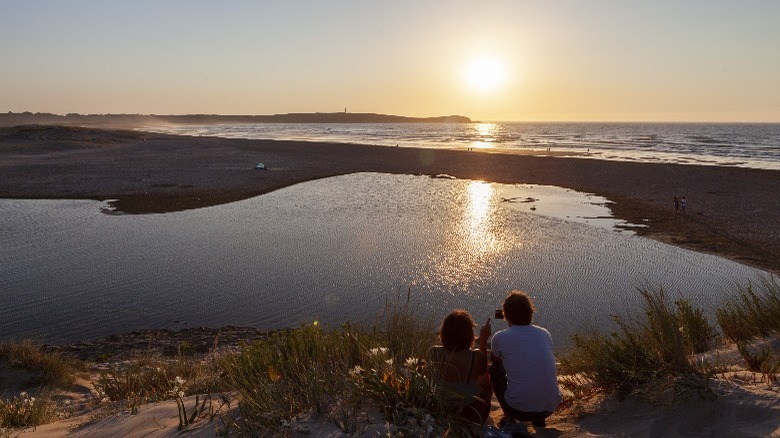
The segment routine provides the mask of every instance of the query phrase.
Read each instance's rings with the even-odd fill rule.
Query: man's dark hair
[[[530,325],[532,321],[535,308],[529,296],[524,292],[517,290],[511,290],[503,303],[503,309],[506,320],[514,325]]]
[[[451,351],[459,351],[469,349],[473,346],[475,337],[474,328],[476,325],[470,314],[464,310],[456,310],[445,317],[439,331],[439,335],[444,348]]]

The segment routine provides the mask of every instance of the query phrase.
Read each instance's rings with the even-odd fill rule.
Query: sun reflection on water
[[[467,187],[467,204],[464,212],[466,225],[471,245],[478,250],[483,251],[495,243],[495,236],[490,228],[491,203],[494,192],[493,185],[482,181],[471,181]]]
[[[477,139],[471,142],[471,147],[484,149],[487,148],[493,148],[496,134],[498,133],[499,127],[496,123],[478,123],[474,125],[474,134]]]
[[[435,256],[435,263],[429,273],[429,280],[434,279],[444,287],[453,290],[466,290],[466,294],[472,294],[472,287],[479,288],[478,284],[488,278],[496,267],[501,264],[500,256],[509,246],[506,239],[501,233],[501,222],[496,199],[498,195],[493,185],[482,181],[471,181],[459,188],[455,196],[456,203],[461,209],[460,214],[454,218],[454,224],[446,242],[442,242],[443,246],[442,251]]]

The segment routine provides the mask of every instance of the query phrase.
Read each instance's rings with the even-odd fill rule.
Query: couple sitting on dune
[[[492,396],[494,392],[503,410],[506,422],[527,421],[538,427],[544,427],[546,418],[556,409],[561,400],[561,395],[558,387],[555,360],[552,347],[552,338],[547,330],[531,324],[535,309],[529,296],[519,291],[511,291],[502,304],[503,313],[509,327],[494,334],[492,342],[492,351],[488,352],[488,341],[492,333],[490,317],[480,331],[477,350],[472,350],[475,340],[475,322],[468,312],[461,310],[454,311],[443,320],[439,333],[442,345],[432,348],[431,357],[449,394],[446,401],[448,406],[469,421],[478,424],[483,424],[489,415]]]

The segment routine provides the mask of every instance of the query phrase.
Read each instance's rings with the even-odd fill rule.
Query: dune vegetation
[[[32,427],[89,411],[94,420],[117,412],[137,413],[146,403],[174,399],[179,407],[179,429],[185,429],[200,421],[212,421],[220,434],[260,436],[290,435],[300,415],[315,416],[349,434],[371,432],[389,436],[465,436],[475,429],[444,409],[444,392],[428,365],[428,351],[436,342],[436,322],[419,318],[408,297],[387,304],[385,312],[370,326],[345,325],[335,330],[324,330],[316,323],[293,329],[278,331],[260,340],[231,349],[199,354],[184,347],[171,357],[142,356],[125,362],[91,363],[76,360],[30,341],[0,344],[0,391],[0,437],[13,436],[13,430]],[[737,345],[746,369],[758,374],[771,385],[779,385],[780,355],[769,348],[754,348],[756,339],[777,339],[780,333],[780,285],[775,277],[741,289],[715,312],[714,322],[683,298],[670,302],[663,290],[640,290],[641,313],[614,317],[614,331],[576,335],[574,348],[559,356],[560,383],[565,395],[562,410],[597,394],[634,395],[666,405],[688,397],[715,398],[710,383],[730,367],[705,353],[728,342]],[[59,395],[79,377],[90,380],[93,396],[89,405],[73,407]]]

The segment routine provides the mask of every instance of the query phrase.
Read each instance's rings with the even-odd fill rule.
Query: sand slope
[[[780,437],[780,395],[778,385],[771,386],[751,373],[733,372],[714,382],[712,387],[718,398],[701,398],[693,394],[688,400],[669,406],[661,406],[642,401],[635,397],[619,402],[612,398],[596,401],[590,401],[566,411],[554,414],[547,428],[536,430],[530,425],[528,430],[540,437],[681,437],[704,436],[750,437]],[[218,430],[224,430],[224,424],[218,420],[201,419],[184,432],[178,431],[178,410],[175,402],[169,401],[142,406],[136,416],[125,413],[112,415],[88,424],[91,413],[39,427],[35,430],[20,431],[22,436],[42,438],[69,437],[170,437],[176,436],[217,437]],[[334,424],[321,417],[304,415],[288,429],[292,437],[338,437],[345,436]],[[358,436],[375,436],[384,429],[382,417],[372,412],[372,424],[363,424],[364,432]],[[492,416],[497,419],[501,417],[501,410],[494,399]],[[194,396],[184,399],[187,407],[195,405]],[[236,417],[235,407],[229,415]],[[75,429],[82,422],[87,425]]]

